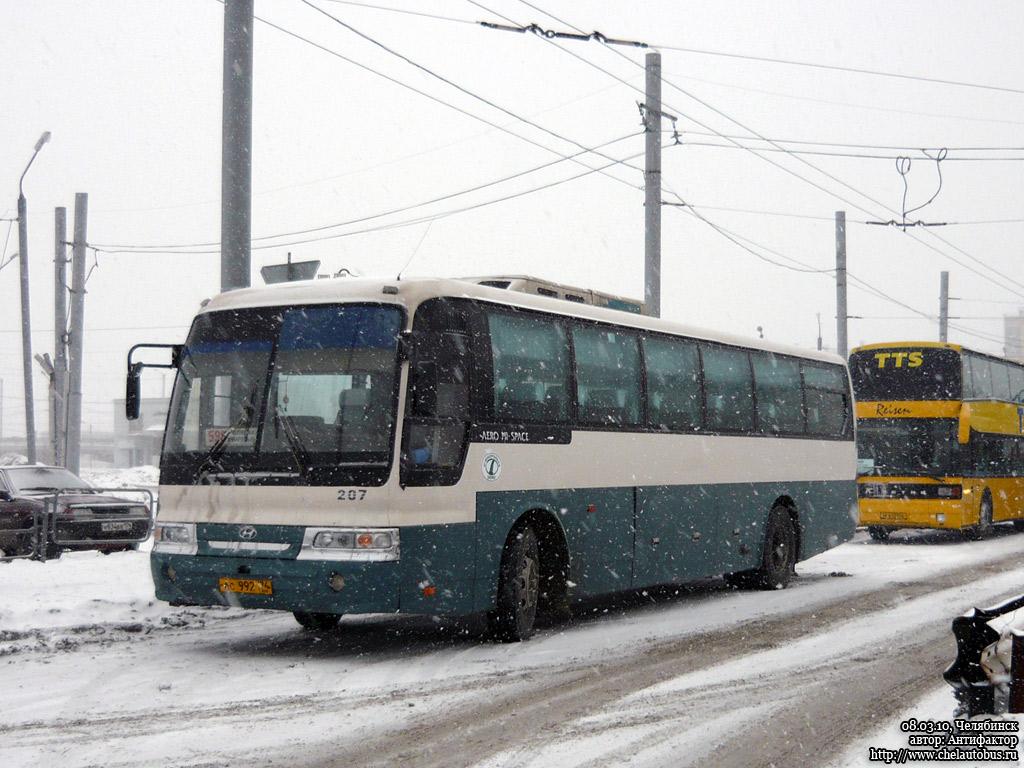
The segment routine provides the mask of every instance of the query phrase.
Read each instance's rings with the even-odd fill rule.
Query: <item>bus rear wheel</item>
[[[503,552],[499,575],[496,609],[488,617],[490,630],[494,638],[501,642],[519,642],[527,639],[533,634],[540,595],[540,561],[538,540],[533,528],[526,526],[513,532]]]
[[[305,629],[313,631],[327,631],[335,628],[340,621],[341,615],[337,614],[318,612],[305,612],[297,611],[292,613],[297,622]]]
[[[796,534],[791,516],[785,508],[777,506],[772,508],[766,527],[761,567],[755,571],[755,584],[762,589],[782,589],[788,585],[795,570],[796,558]]]

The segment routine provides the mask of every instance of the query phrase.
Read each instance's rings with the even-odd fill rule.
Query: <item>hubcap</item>
[[[539,575],[535,560],[529,557],[524,557],[518,580],[519,592],[519,606],[525,610],[531,610],[536,606],[539,594]]]

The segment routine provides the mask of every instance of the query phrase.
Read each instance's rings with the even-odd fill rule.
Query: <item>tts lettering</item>
[[[887,367],[887,363],[891,363],[890,367],[901,368],[905,367],[910,368],[920,367],[923,363],[923,352],[919,351],[912,352],[884,352],[876,353],[874,356],[878,363],[878,367],[883,369]]]

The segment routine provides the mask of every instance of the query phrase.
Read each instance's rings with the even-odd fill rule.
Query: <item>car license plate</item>
[[[219,578],[219,591],[224,592],[246,594],[269,595],[273,594],[271,580],[251,579]]]
[[[101,522],[101,530],[104,532],[127,532],[132,530],[132,522],[113,521]]]

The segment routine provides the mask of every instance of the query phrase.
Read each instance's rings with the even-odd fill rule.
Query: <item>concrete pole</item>
[[[24,390],[24,400],[26,435],[26,456],[29,464],[36,464],[36,433],[34,413],[34,399],[32,377],[32,361],[28,255],[27,220],[27,202],[24,194],[19,194],[17,206],[19,230],[19,247],[22,335],[22,347]]]
[[[72,289],[69,334],[69,367],[66,456],[64,466],[77,474],[80,470],[82,414],[82,377],[84,342],[83,336],[84,320],[86,241],[88,194],[77,193],[75,199],[75,211],[72,265]]]
[[[55,210],[55,263],[54,342],[53,383],[54,387],[53,404],[55,415],[55,464],[62,467],[65,461],[66,447],[67,346],[67,288],[66,271],[67,261],[66,208],[58,206]]]
[[[940,297],[939,320],[939,341],[944,343],[948,341],[949,297],[949,271],[942,271],[940,274]]]
[[[221,292],[250,286],[251,236],[251,176],[253,45],[254,0],[225,0],[224,31],[222,141]]]
[[[660,317],[661,311],[661,121],[662,114],[661,97],[661,57],[659,53],[647,53],[646,62],[645,159],[645,300],[651,317]]]
[[[846,358],[848,353],[847,323],[847,256],[845,211],[836,211],[835,216],[836,248],[836,284],[837,306],[837,352],[841,357]]]

